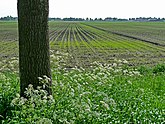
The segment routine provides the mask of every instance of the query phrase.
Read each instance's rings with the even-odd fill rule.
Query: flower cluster
[[[8,60],[2,60],[0,63],[0,72],[9,71],[13,72],[18,73],[18,58],[16,57],[11,57],[13,58],[9,58]]]
[[[40,86],[37,87],[37,89],[34,89],[32,84],[30,84],[26,90],[25,92],[26,98],[22,97],[21,98],[19,94],[16,94],[16,97],[12,100],[11,105],[11,106],[15,107],[15,110],[13,112],[15,115],[20,117],[21,118],[16,118],[10,121],[17,122],[18,122],[22,121],[27,123],[27,122],[31,123],[32,122],[41,122],[45,121],[52,122],[50,121],[52,120],[48,119],[50,114],[53,112],[52,109],[54,108],[53,106],[55,103],[55,101],[52,95],[48,95],[48,92],[42,88],[46,87],[43,85],[42,87]],[[47,111],[49,114],[45,113]],[[27,116],[30,115],[32,116]],[[45,118],[46,117],[48,118]]]

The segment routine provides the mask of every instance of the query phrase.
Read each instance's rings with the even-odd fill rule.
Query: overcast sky
[[[69,17],[79,17],[83,18],[90,17],[92,18],[99,17],[103,18],[108,17],[129,18],[130,17],[165,17],[165,0],[50,0],[50,12],[49,16],[52,17],[62,17],[60,18]],[[13,16],[17,16],[17,0],[0,0],[0,17],[3,17],[9,15]]]

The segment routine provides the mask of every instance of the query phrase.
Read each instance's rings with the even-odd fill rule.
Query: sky
[[[49,10],[49,17],[58,17],[62,18],[69,17],[88,18],[86,17],[93,18],[99,18],[112,17],[122,18],[149,17],[158,17],[162,18],[165,17],[165,9],[164,4],[165,6],[165,0],[49,0],[50,7]],[[0,0],[0,17],[3,17],[9,15],[16,17],[17,15],[17,0]]]

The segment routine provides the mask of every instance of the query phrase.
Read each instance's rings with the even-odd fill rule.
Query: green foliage
[[[159,64],[153,68],[153,73],[156,73],[165,72],[165,64]]]
[[[5,73],[0,73],[0,120],[6,119],[6,117],[11,116],[11,111],[13,108],[14,107],[10,106],[10,104],[13,98],[14,98],[16,93],[18,93],[19,89],[19,83],[18,76],[16,74],[9,72],[3,72]]]
[[[150,71],[150,73],[146,73],[149,69],[146,67],[139,69],[127,67],[128,63],[126,60],[116,60],[111,64],[103,64],[96,62],[92,63],[90,69],[78,68],[76,67],[69,70],[60,66],[53,65],[52,69],[53,87],[52,85],[53,95],[49,97],[47,93],[44,89],[49,79],[45,75],[43,78],[39,77],[40,81],[44,85],[35,89],[30,84],[25,93],[28,98],[23,98],[19,96],[18,84],[17,76],[13,74],[9,74],[4,77],[2,72],[1,81],[2,87],[0,94],[4,98],[9,100],[4,101],[9,107],[8,114],[4,119],[3,117],[2,123],[28,123],[61,124],[65,123],[68,124],[77,124],[82,123],[86,124],[115,123],[162,123],[164,122],[165,106],[164,107],[165,99],[164,95],[165,91],[165,73],[163,72],[156,75]],[[63,57],[50,56],[54,58],[54,63],[59,64],[58,61],[63,61]],[[8,85],[6,85],[6,79],[12,79],[8,81]],[[1,101],[2,110],[7,106],[3,106]],[[61,55],[63,53],[55,53]]]
[[[141,72],[139,73],[144,75],[145,74],[152,73],[152,69],[148,67],[144,66],[140,66],[138,69],[138,71]]]
[[[45,88],[45,84],[43,84],[43,87],[39,87],[35,90],[32,85],[29,85],[29,86],[25,92],[27,98],[20,97],[19,94],[16,94],[16,97],[12,100],[11,105],[12,106],[15,108],[12,112],[12,113],[14,117],[10,119],[10,123],[46,123],[46,122],[50,124],[50,122],[52,122],[50,117],[53,115],[53,111],[55,106],[54,105],[54,100],[52,95],[48,96],[48,94],[46,90],[42,90]]]

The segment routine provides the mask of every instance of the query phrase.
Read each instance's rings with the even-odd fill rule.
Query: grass
[[[86,21],[86,24],[71,22],[73,23],[63,22],[50,22],[50,34],[49,32],[50,40],[51,66],[53,83],[52,88],[53,92],[53,96],[47,96],[47,92],[43,90],[48,79],[44,77],[40,80],[44,87],[39,87],[35,90],[31,84],[25,93],[30,99],[20,98],[19,93],[18,56],[17,27],[17,22],[0,22],[1,27],[0,32],[0,86],[0,123],[6,124],[11,123],[23,123],[27,124],[32,123],[65,124],[99,124],[114,123],[118,124],[123,123],[133,123],[137,124],[146,123],[156,123],[160,124],[165,122],[165,71],[164,56],[165,54],[164,47],[117,35],[88,26],[89,24],[110,30],[127,33],[136,37],[142,36],[144,32],[148,31],[151,35],[146,35],[146,38],[152,35],[159,38],[159,43],[162,43],[161,40],[165,36],[155,34],[158,30],[163,32],[162,23],[112,23],[106,22],[102,23],[96,22],[90,23]],[[143,32],[141,29],[143,26]],[[153,42],[157,42],[155,39]]]
[[[25,93],[28,95],[29,99],[24,99],[19,96],[19,79],[17,73],[8,72],[4,72],[0,74],[0,96],[1,100],[0,105],[0,113],[1,123],[49,123],[58,124],[62,123],[73,124],[80,124],[78,123],[90,124],[117,123],[115,124],[124,123],[164,123],[165,121],[164,115],[165,115],[165,71],[164,72],[165,65],[158,65],[151,68],[142,66],[138,67],[131,68],[127,66],[128,64],[126,60],[115,60],[115,63],[109,64],[103,64],[96,62],[92,63],[91,67],[87,69],[81,68],[73,68],[69,70],[63,66],[59,66],[59,60],[64,62],[68,54],[65,54],[57,52],[57,53],[51,55],[52,68],[52,75],[53,83],[52,87],[53,91],[53,96],[47,96],[47,92],[39,88],[36,90],[34,90],[31,84]],[[48,81],[46,77],[40,80],[43,85]]]

